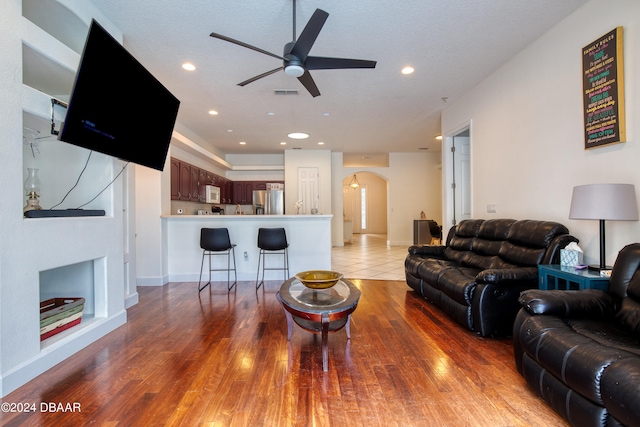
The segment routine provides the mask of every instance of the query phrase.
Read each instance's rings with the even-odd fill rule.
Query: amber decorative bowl
[[[343,276],[341,273],[333,271],[323,270],[311,270],[302,272],[296,274],[295,277],[307,287],[311,289],[326,289],[335,285]]]

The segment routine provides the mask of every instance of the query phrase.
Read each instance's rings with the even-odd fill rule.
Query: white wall
[[[358,191],[362,188],[366,188],[366,200],[367,224],[366,229],[362,230],[362,233],[383,234],[387,234],[387,214],[388,208],[387,204],[388,198],[388,182],[376,174],[368,172],[357,173],[357,178],[361,188],[354,190],[349,189],[348,191],[353,192],[355,197],[359,197]],[[348,186],[352,176],[346,178],[343,182],[343,186]]]
[[[333,213],[332,206],[331,178],[332,174],[331,163],[331,152],[328,150],[285,150],[284,163],[285,169],[284,173],[285,183],[285,214],[296,214],[296,209],[295,204],[298,200],[298,168],[303,167],[317,167],[319,171],[319,197],[318,212],[325,214]]]
[[[89,151],[51,140],[42,140],[40,154],[34,158],[29,151],[23,151],[23,125],[40,127],[43,136],[49,133],[48,127],[51,114],[51,97],[38,88],[23,84],[23,67],[22,44],[32,46],[44,62],[54,66],[78,65],[80,55],[22,15],[21,2],[16,0],[0,0],[0,25],[2,32],[0,39],[0,118],[2,126],[0,137],[0,308],[0,396],[6,394],[125,322],[125,275],[124,182],[116,182],[86,208],[105,209],[105,217],[75,218],[24,219],[21,212],[25,200],[23,186],[25,168],[34,166],[41,169],[43,205],[49,208],[63,198],[79,176]],[[64,290],[82,291],[95,298],[87,305],[94,317],[83,319],[81,324],[40,343],[39,304],[44,293],[61,291],[46,281],[62,268],[67,279]],[[108,156],[93,154],[85,175],[78,186],[60,208],[75,207],[91,199],[115,178],[123,163]],[[43,6],[58,12],[49,15],[51,28],[82,22],[88,28],[91,16],[97,17],[117,37],[121,35],[85,1],[65,0],[63,4],[78,12],[78,17],[55,2],[43,2]],[[82,41],[87,36],[85,32],[77,35]],[[59,297],[72,297],[76,295],[55,295]],[[76,265],[79,271],[71,274]]]
[[[162,172],[141,166],[135,166],[136,174],[135,190],[136,194],[135,204],[136,214],[136,221],[137,285],[161,285],[165,283],[163,270],[162,253],[163,248],[160,217],[163,213],[161,203],[163,196],[161,182],[161,176]],[[167,164],[164,169],[168,169]]]
[[[233,165],[234,170],[226,171],[226,177],[234,181],[284,181],[284,154],[255,155],[235,154],[229,154],[224,157],[229,163]]]
[[[577,238],[585,251],[585,263],[598,263],[599,253],[598,222],[569,220],[568,215],[573,186],[581,184],[615,182],[635,184],[637,191],[640,187],[638,131],[640,90],[638,75],[640,65],[640,3],[636,0],[593,0],[583,6],[513,58],[465,96],[449,106],[442,114],[443,135],[450,135],[462,125],[471,121],[472,179],[472,216],[476,218],[506,217],[554,220],[565,224]],[[624,53],[627,142],[589,150],[584,150],[582,91],[582,48],[617,26],[624,26]],[[611,222],[607,223],[607,264],[613,263],[618,252],[625,244],[640,241],[640,222]],[[486,212],[486,204],[496,204],[497,212],[491,215]]]
[[[427,217],[441,223],[442,214],[441,189],[441,153],[389,153],[389,167],[375,168],[346,168],[342,166],[342,153],[332,153],[332,166],[333,170],[332,187],[334,213],[333,240],[335,246],[343,246],[343,231],[342,224],[335,220],[342,217],[343,206],[342,185],[345,178],[365,171],[377,174],[388,181],[387,222],[387,240],[390,245],[407,246],[413,244],[413,219],[420,219],[420,212],[424,212]]]

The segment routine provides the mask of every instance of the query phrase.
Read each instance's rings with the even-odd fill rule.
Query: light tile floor
[[[341,272],[345,278],[358,279],[396,280],[405,281],[404,263],[407,253],[408,246],[387,246],[387,236],[379,234],[354,234],[352,243],[347,243],[342,247],[332,247],[332,269]]]

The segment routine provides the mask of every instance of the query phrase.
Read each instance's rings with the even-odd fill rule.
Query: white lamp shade
[[[639,220],[635,189],[634,184],[588,184],[574,187],[573,192],[569,216],[570,219],[589,220],[626,220],[635,221]]]

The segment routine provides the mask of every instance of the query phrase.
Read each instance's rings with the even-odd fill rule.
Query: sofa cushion
[[[463,257],[462,265],[480,270],[488,269],[494,262],[494,260],[498,257],[496,256],[481,255],[474,252],[469,252],[467,256]]]
[[[588,338],[602,346],[613,348],[640,356],[640,340],[633,336],[628,334],[626,330],[621,329],[615,322],[611,322],[591,319],[581,319],[577,320],[569,320],[568,324],[576,333]]]
[[[460,265],[453,261],[434,259],[424,259],[422,263],[417,268],[417,274],[432,287],[439,289],[440,287],[438,283],[440,277],[444,271],[456,268]]]
[[[630,297],[627,297],[622,299],[620,310],[616,314],[616,319],[628,332],[637,337],[640,337],[640,304]]]
[[[568,233],[566,227],[559,223],[547,221],[525,220],[521,220],[513,223],[510,228],[507,240],[501,247],[499,254],[502,259],[508,263],[523,266],[536,266],[542,261],[548,247],[553,239],[559,234]]]
[[[409,275],[417,276],[418,270],[419,265],[425,260],[422,257],[414,255],[410,255],[405,258],[404,266],[405,264],[405,272],[411,274]]]
[[[609,288],[608,292],[620,299],[629,296],[637,301],[640,301],[640,244],[631,244],[624,247],[619,253],[616,259],[610,280]]]
[[[546,248],[538,248],[522,246],[513,243],[509,241],[503,243],[500,249],[499,255],[502,261],[508,264],[523,266],[531,266],[529,267],[537,266],[541,261],[546,251]]]
[[[473,268],[468,268],[460,267],[446,270],[441,275],[438,281],[438,286],[444,294],[448,295],[453,300],[466,306],[470,306],[476,284],[476,276],[480,270]]]
[[[602,323],[585,320],[572,320],[570,325],[556,316],[530,316],[521,326],[531,332],[525,336],[520,336],[522,346],[525,352],[556,377],[560,379],[572,389],[594,402],[603,405],[603,400],[600,381],[602,374],[607,367],[618,360],[637,356],[627,350],[631,348],[627,344],[626,349],[611,346],[604,346],[592,338],[597,334],[601,334],[600,340],[608,334],[612,336],[611,341],[625,342],[625,336],[619,329],[611,328],[609,323]],[[590,328],[596,328],[597,332],[590,333]],[[580,332],[589,332],[592,336],[584,335]]]
[[[638,420],[640,420],[640,405],[638,405],[638,396],[640,396],[640,358],[631,358],[618,361],[606,369],[602,377],[602,392],[606,407],[609,411],[616,419],[629,426],[638,424]]]
[[[471,220],[466,220],[459,222],[455,228],[455,236],[462,237],[477,237],[480,227],[485,220],[479,219],[469,219]]]
[[[478,233],[478,237],[491,241],[503,241],[507,239],[511,227],[513,223],[518,222],[513,219],[493,219],[491,220],[485,220],[480,226]],[[497,254],[497,250],[490,254],[494,255]]]
[[[561,234],[568,234],[568,230],[564,225],[550,221],[526,220],[520,220],[513,223],[510,228],[507,240],[514,244],[528,247],[547,248],[555,236]]]

